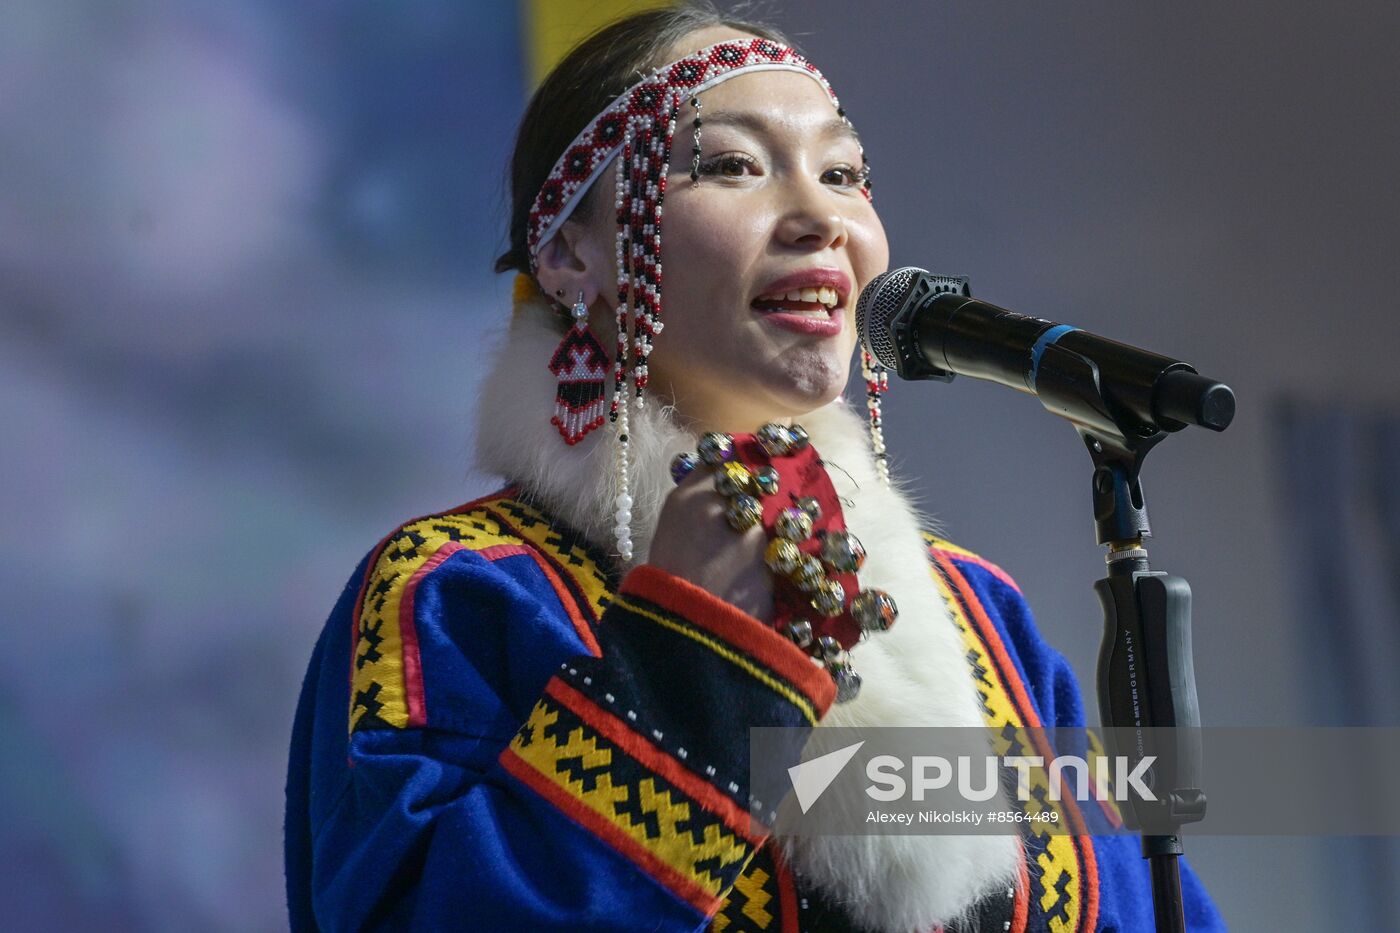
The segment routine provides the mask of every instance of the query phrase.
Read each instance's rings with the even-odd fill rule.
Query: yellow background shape
[[[673,5],[665,0],[525,0],[522,7],[525,52],[531,89],[536,88],[550,70],[578,42],[603,26],[630,13]]]

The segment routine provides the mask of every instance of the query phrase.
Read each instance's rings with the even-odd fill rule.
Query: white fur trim
[[[831,469],[832,484],[845,500],[845,523],[869,548],[860,584],[888,590],[900,608],[899,624],[852,649],[852,663],[864,680],[857,699],[831,707],[820,726],[979,726],[984,723],[960,638],[932,578],[916,512],[902,491],[879,483],[863,418],[841,399],[798,419]],[[522,485],[545,509],[607,550],[612,551],[614,433],[607,425],[571,448],[548,420],[554,406],[554,383],[546,364],[561,336],[545,308],[526,305],[517,312],[491,373],[483,380],[476,444],[478,466]],[[809,884],[844,906],[855,922],[873,933],[908,933],[955,920],[982,898],[1016,883],[1021,850],[1015,836],[874,835],[789,837],[778,840],[789,865]],[[645,563],[662,503],[672,487],[668,466],[674,454],[694,448],[695,438],[677,426],[662,407],[651,398],[630,426],[635,563]]]

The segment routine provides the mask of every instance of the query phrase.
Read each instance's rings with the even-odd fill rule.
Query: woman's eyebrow
[[[756,112],[742,111],[720,111],[716,112],[702,111],[703,126],[724,125],[737,127],[758,134],[765,134],[771,132],[774,122]],[[839,117],[833,118],[815,127],[815,134],[820,137],[845,137],[858,142],[858,135],[847,121]]]

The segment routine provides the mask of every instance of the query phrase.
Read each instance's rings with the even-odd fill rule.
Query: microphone
[[[1076,421],[1081,421],[1065,402],[1064,381],[1089,380],[1118,416],[1128,415],[1144,433],[1179,431],[1191,424],[1222,432],[1235,416],[1235,397],[1230,387],[1198,374],[1190,364],[1101,337],[1073,327],[1019,314],[972,298],[967,277],[936,275],[917,267],[904,267],[878,275],[860,294],[855,315],[861,342],[882,366],[895,370],[901,378],[951,381],[955,374],[986,380],[1039,397],[1048,409]],[[1048,368],[1062,384],[1052,388],[1045,385]]]

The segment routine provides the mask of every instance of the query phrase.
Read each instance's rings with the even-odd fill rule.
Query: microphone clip
[[[922,343],[919,323],[923,316],[916,312],[937,297],[947,294],[971,297],[969,277],[926,274],[915,278],[903,311],[889,321],[889,335],[894,344],[897,374],[901,379],[951,382],[957,374],[951,370],[941,368],[930,362],[920,350]]]

